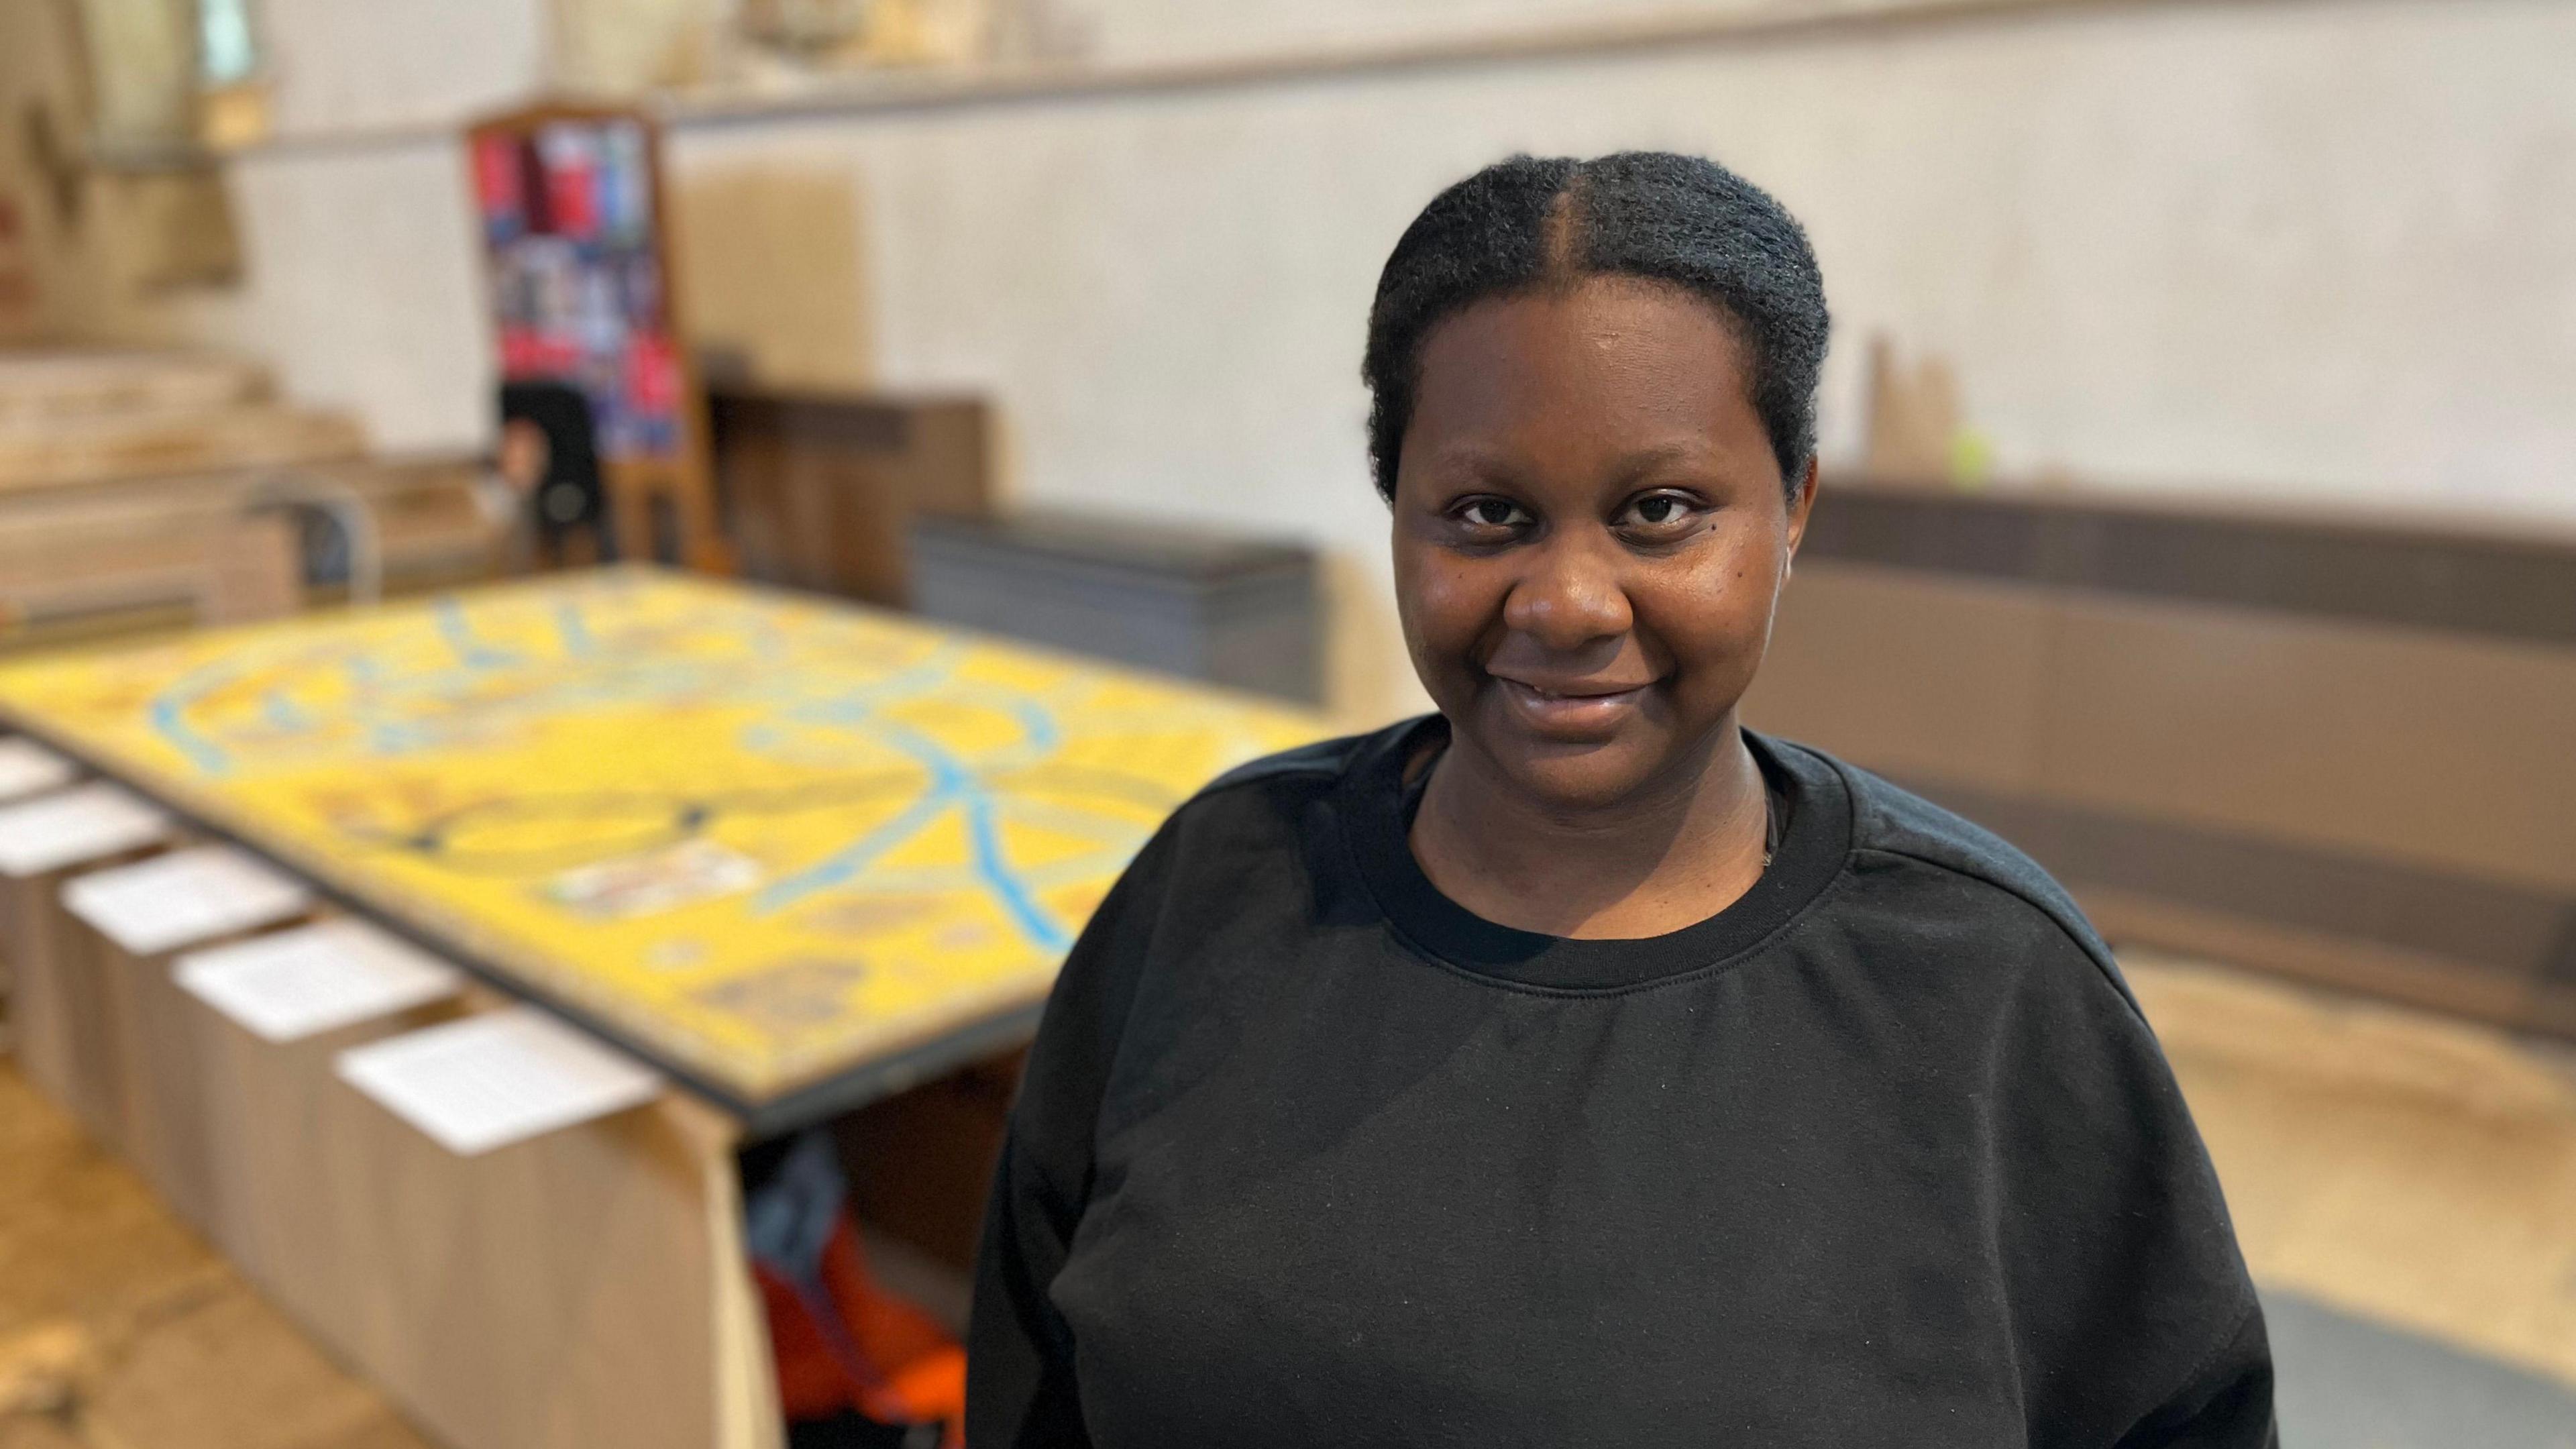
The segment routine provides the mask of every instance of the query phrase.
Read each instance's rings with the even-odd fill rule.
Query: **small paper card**
[[[534,1007],[520,1006],[350,1049],[336,1059],[338,1076],[454,1153],[471,1156],[643,1104],[660,1094],[662,1081],[655,1073]]]
[[[72,761],[30,740],[22,738],[0,738],[0,800],[17,800],[59,788],[72,782],[79,772]]]
[[[165,837],[172,823],[167,814],[114,784],[98,782],[34,800],[0,808],[0,874],[24,878],[137,847]]]
[[[178,958],[173,975],[180,986],[255,1035],[272,1043],[290,1042],[442,999],[458,991],[464,979],[458,969],[363,921],[345,918],[196,952]]]
[[[308,887],[233,846],[212,845],[179,851],[130,865],[79,877],[63,888],[64,906],[133,954],[150,955],[221,935],[282,921],[305,910],[313,899]]]

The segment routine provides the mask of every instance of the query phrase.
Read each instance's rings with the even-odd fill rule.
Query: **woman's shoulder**
[[[1302,823],[1315,808],[1346,792],[1351,782],[1393,752],[1400,751],[1431,717],[1404,720],[1374,731],[1323,740],[1242,763],[1211,780],[1173,812],[1164,833],[1209,843],[1250,838],[1277,840],[1304,833]]]
[[[2068,890],[2027,853],[1990,828],[1873,773],[1811,747],[1775,740],[1770,744],[1801,774],[1830,775],[1850,801],[1852,861],[1874,867],[1861,873],[1885,889],[1921,893],[1928,908],[2013,920],[2057,948],[2049,954],[2088,961],[2121,998],[2131,995],[2107,947]]]
[[[1409,720],[1372,732],[1322,740],[1241,763],[1210,780],[1170,812],[1128,873],[1135,882],[1129,893],[1199,892],[1216,877],[1237,877],[1249,872],[1273,878],[1282,855],[1307,855],[1318,826],[1355,776],[1423,723]]]
[[[1194,804],[1239,792],[1282,786],[1291,787],[1328,788],[1343,777],[1369,745],[1389,732],[1383,731],[1326,739],[1249,761],[1226,771],[1201,788],[1188,804]]]
[[[1191,805],[1240,792],[1263,789],[1312,792],[1331,789],[1369,759],[1402,746],[1402,742],[1419,732],[1434,716],[1420,716],[1401,720],[1373,731],[1322,740],[1246,762],[1214,778],[1192,798]]]

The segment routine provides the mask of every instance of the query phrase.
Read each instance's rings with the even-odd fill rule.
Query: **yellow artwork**
[[[1129,859],[1171,810],[1218,772],[1323,733],[1311,715],[819,599],[639,569],[619,569],[29,662],[0,670],[0,709],[13,721],[621,1036],[742,1103],[758,1104],[1039,1000],[1082,925]]]

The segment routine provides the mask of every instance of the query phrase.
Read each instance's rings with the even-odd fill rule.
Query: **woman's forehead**
[[[1581,432],[1613,436],[1629,447],[1682,445],[1688,438],[1762,432],[1734,333],[1717,310],[1678,288],[1630,284],[1541,291],[1490,300],[1449,319],[1426,340],[1409,439],[1437,449],[1445,438],[1483,439],[1492,446],[1519,435]]]

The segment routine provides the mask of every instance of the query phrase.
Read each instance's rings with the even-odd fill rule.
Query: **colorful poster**
[[[653,222],[653,178],[648,134],[640,121],[611,117],[547,121],[529,132],[493,131],[477,137],[473,148],[476,196],[483,215],[502,377],[510,381],[559,381],[578,387],[588,400],[599,449],[608,458],[671,455],[680,447],[685,396],[677,341],[671,331]]]
[[[494,245],[505,242],[528,228],[522,164],[515,138],[488,134],[477,139],[473,151],[477,197],[485,222],[487,240]]]

